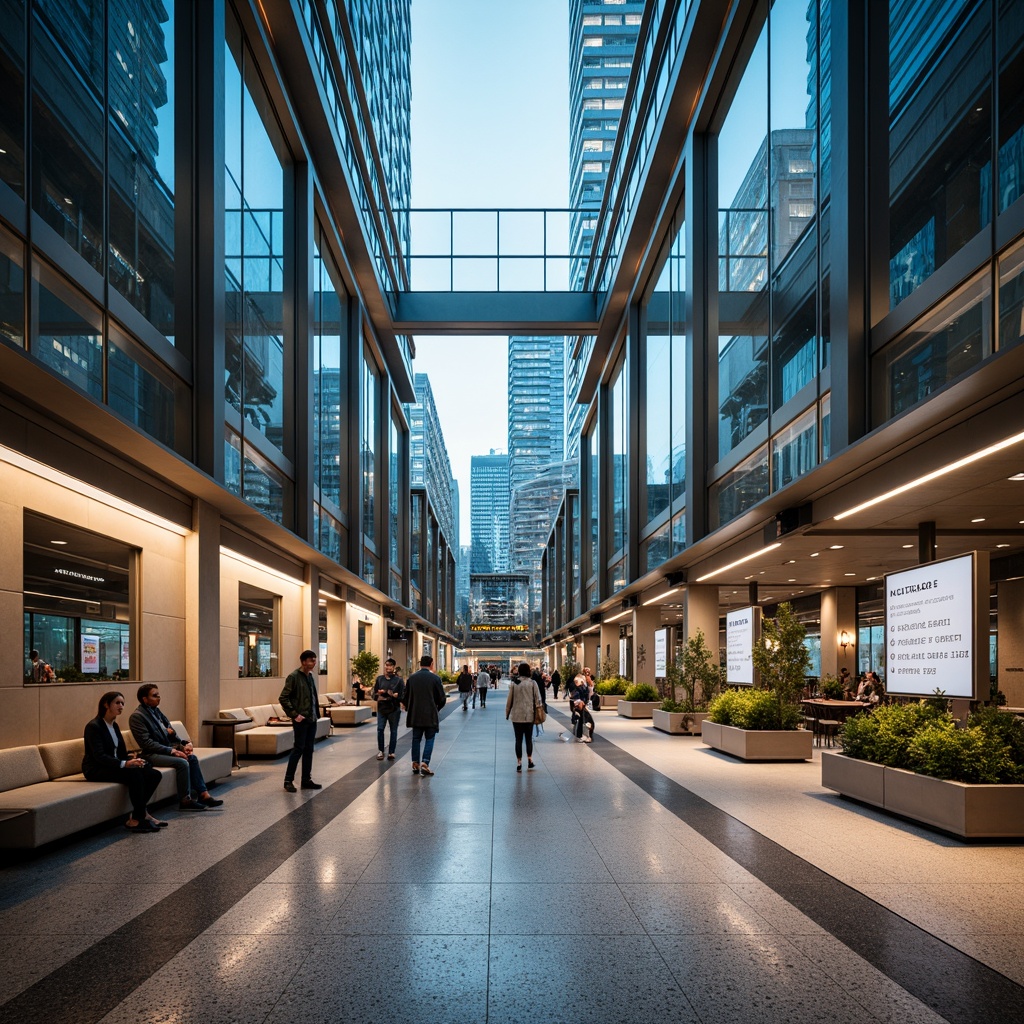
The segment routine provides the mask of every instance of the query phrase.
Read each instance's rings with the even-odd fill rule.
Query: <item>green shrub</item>
[[[605,696],[622,695],[626,692],[628,681],[618,676],[613,676],[609,678],[601,680],[594,684],[594,693]]]
[[[683,702],[673,700],[667,697],[660,706],[660,710],[671,713],[685,713],[689,710]]]
[[[624,697],[627,701],[656,701],[660,698],[657,689],[652,685],[645,683],[635,683],[625,688]]]
[[[834,675],[828,674],[821,678],[819,685],[819,690],[821,694],[825,699],[836,700],[840,700],[844,698],[844,687],[842,682]]]
[[[841,734],[842,751],[848,756],[943,779],[969,783],[1007,783],[1024,781],[1024,726],[1011,716],[989,707],[971,715],[967,728],[960,728],[938,699],[930,698],[915,704],[878,706],[869,714],[859,714],[847,720]]]
[[[708,706],[709,719],[715,723],[753,730],[795,730],[801,721],[798,707],[782,700],[775,690],[752,689],[726,691],[714,698]]]

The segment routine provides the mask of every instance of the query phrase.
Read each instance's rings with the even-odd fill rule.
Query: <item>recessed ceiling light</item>
[[[815,557],[819,557],[820,553],[821,552],[813,552],[809,557],[813,558]]]
[[[65,546],[69,543],[65,540],[52,540],[50,543],[57,546]]]
[[[795,564],[796,562],[795,558],[787,561],[783,564]]]
[[[844,545],[838,544],[834,544],[830,546],[831,551],[832,550],[838,550],[843,549]]]
[[[987,520],[983,517],[979,518],[975,518],[970,521],[973,523],[981,523]]]
[[[901,546],[904,549],[911,549],[913,546],[913,544],[905,544]]]
[[[1024,472],[1018,473],[1008,478],[1009,480],[1014,481],[1024,481]]]
[[[856,573],[845,573],[844,576],[848,577],[852,577],[856,575]]]
[[[791,578],[787,581],[791,583],[796,582],[796,580],[792,578]]]
[[[73,204],[73,200],[69,197],[65,196],[63,200],[67,205],[71,205]]]
[[[997,544],[997,548],[1008,548],[1010,545],[1007,543],[1000,543],[1002,544]]]

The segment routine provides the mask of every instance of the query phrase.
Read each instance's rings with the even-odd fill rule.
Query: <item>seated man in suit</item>
[[[138,690],[139,707],[131,714],[129,723],[132,734],[139,745],[141,754],[151,764],[158,767],[171,767],[175,770],[179,809],[201,811],[222,805],[223,801],[211,797],[191,743],[180,740],[166,716],[159,710],[160,694],[157,684],[143,683]]]

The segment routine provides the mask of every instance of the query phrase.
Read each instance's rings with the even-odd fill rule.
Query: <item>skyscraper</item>
[[[417,403],[405,407],[410,425],[410,485],[425,487],[435,517],[450,548],[456,551],[458,543],[456,520],[453,503],[453,483],[450,463],[428,375],[417,372],[414,381]]]
[[[509,455],[497,454],[492,448],[489,455],[473,456],[471,460],[471,538],[472,542],[471,573],[503,573],[509,571]]]
[[[570,118],[570,207],[576,211],[570,223],[570,252],[573,256],[570,272],[570,287],[583,288],[598,215],[603,199],[645,3],[610,0],[570,0],[570,47],[569,60]],[[576,459],[585,408],[573,402],[580,383],[578,377],[586,361],[585,354],[576,353],[576,344],[571,341],[564,348],[565,414],[565,458]]]

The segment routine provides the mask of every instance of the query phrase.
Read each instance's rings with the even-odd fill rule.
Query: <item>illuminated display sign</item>
[[[891,693],[927,696],[939,689],[948,697],[973,699],[975,695],[975,645],[977,612],[976,555],[972,553],[954,558],[926,564],[885,577],[886,660],[885,669],[885,687]],[[984,654],[987,671],[987,647]],[[986,610],[988,590],[985,586]]]
[[[727,683],[737,685],[752,685],[754,681],[754,670],[752,658],[753,647],[760,634],[761,608],[754,606],[727,613],[726,626],[727,672]]]
[[[524,624],[475,623],[469,626],[471,632],[496,632],[529,633],[529,626]]]

